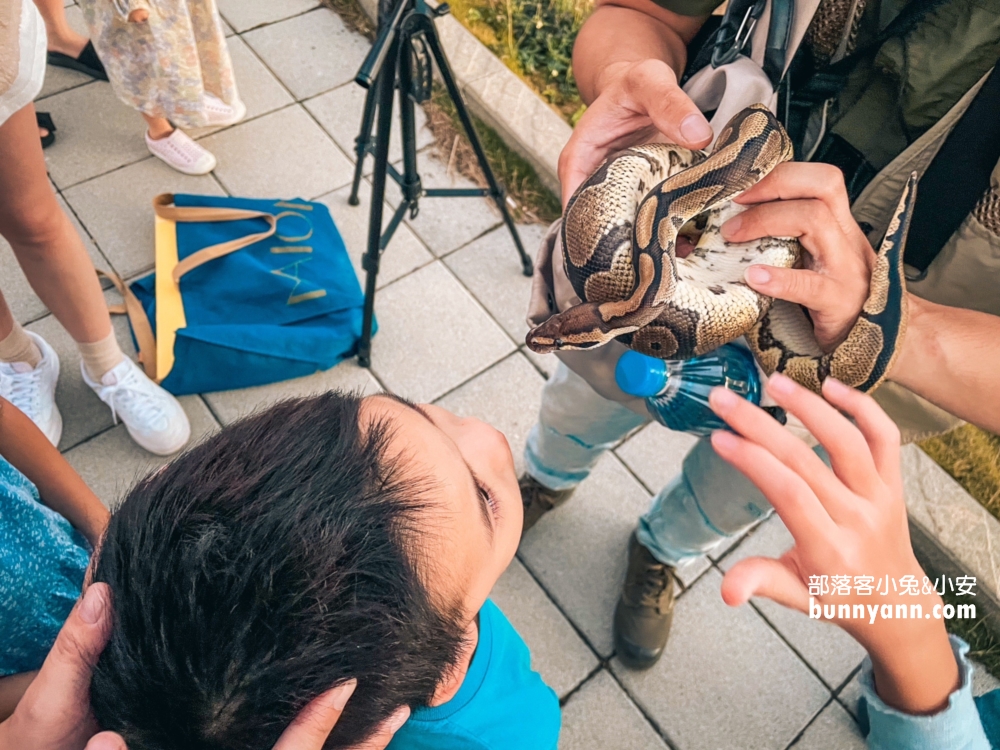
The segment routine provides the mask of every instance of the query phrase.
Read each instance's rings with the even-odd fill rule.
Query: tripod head
[[[406,17],[410,12],[424,15],[432,19],[449,14],[450,8],[447,3],[442,3],[435,8],[430,7],[425,0],[399,0],[390,8],[386,9],[380,4],[378,34],[369,53],[366,57],[354,79],[357,84],[367,89],[374,83],[384,63],[391,45],[403,24]]]

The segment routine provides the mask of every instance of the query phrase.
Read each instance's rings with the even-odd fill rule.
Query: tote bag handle
[[[190,255],[178,263],[171,272],[175,284],[188,272],[210,261],[224,256],[274,235],[277,227],[277,216],[265,212],[239,209],[199,207],[175,207],[173,194],[160,194],[153,199],[153,205],[156,215],[166,220],[185,223],[231,221],[258,218],[264,218],[269,226],[268,230],[248,235],[204,248]],[[98,270],[98,276],[109,279],[123,298],[124,303],[120,305],[109,305],[109,312],[128,316],[136,341],[139,352],[138,358],[147,376],[155,381],[157,372],[156,340],[148,317],[140,301],[118,275]]]
[[[154,212],[161,218],[174,222],[191,223],[232,221],[256,218],[264,218],[269,226],[267,231],[255,233],[204,248],[188,256],[177,264],[172,271],[172,278],[177,284],[185,274],[209,261],[219,258],[270,237],[276,233],[277,225],[277,217],[270,213],[240,209],[200,207],[178,207],[174,205],[174,195],[167,193],[156,196],[153,200]]]

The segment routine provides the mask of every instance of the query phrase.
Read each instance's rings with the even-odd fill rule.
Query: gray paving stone
[[[368,370],[358,366],[355,358],[340,363],[332,368],[309,376],[253,388],[210,393],[204,395],[205,400],[223,425],[228,425],[241,417],[284,399],[314,395],[332,390],[359,391],[367,395],[382,390]]]
[[[353,157],[356,146],[355,140],[359,132],[364,106],[366,90],[351,81],[321,95],[303,102],[303,104],[344,151]],[[394,163],[402,159],[401,130],[397,100],[394,111],[390,141],[389,160]],[[416,135],[416,145],[418,150],[434,143],[434,136],[426,126],[426,117],[422,108],[418,105],[415,109]],[[366,164],[366,174],[371,172],[374,160],[370,155]]]
[[[820,714],[806,730],[802,737],[791,747],[795,750],[865,750],[867,745],[854,718],[839,705],[836,701],[832,701]]]
[[[501,226],[448,256],[445,262],[516,342],[522,343],[528,330],[526,318],[530,297],[532,279],[523,275],[520,261],[507,228]],[[530,253],[538,246],[545,231],[543,225],[520,225],[518,229],[523,243]]]
[[[441,406],[461,416],[471,416],[482,420],[500,430],[509,442],[518,475],[523,471],[523,454],[528,432],[536,421],[541,400],[541,390],[544,382],[537,372],[521,354],[516,352],[469,381],[437,402]]]
[[[559,750],[665,750],[667,746],[634,704],[606,670],[601,670],[575,693],[563,708],[563,723],[559,743]]]
[[[80,371],[80,357],[75,343],[66,331],[52,315],[48,315],[26,327],[45,339],[55,350],[60,360],[60,375],[56,392],[56,402],[64,421],[63,434],[60,443],[60,450],[66,450],[113,425],[112,415],[109,409],[83,381]],[[135,353],[125,316],[112,316],[112,323],[117,339],[126,356],[134,357]],[[113,291],[105,292],[105,299],[120,303],[120,297]]]
[[[131,109],[117,99],[110,86],[102,82],[95,82],[61,92],[46,99],[44,109],[50,111],[58,126],[62,122],[55,144],[44,151],[51,179],[62,189],[150,156],[144,141],[145,124],[138,112]]]
[[[420,201],[420,212],[416,219],[407,221],[428,246],[434,254],[440,257],[460,247],[501,223],[502,219],[492,202],[485,198],[469,197],[454,198],[426,198]],[[477,186],[459,174],[447,175],[447,165],[434,154],[424,151],[418,160],[418,167],[424,188],[472,188]],[[391,187],[387,192],[389,202],[395,202],[400,194],[398,189]]]
[[[584,679],[598,664],[596,656],[586,645],[519,561],[515,559],[496,584],[490,596],[501,609],[527,644],[531,652],[532,667],[560,697],[564,696]]]
[[[151,471],[169,462],[170,458],[159,457],[148,453],[133,442],[124,425],[119,424],[65,453],[69,462],[106,506],[113,508],[117,505],[134,482]],[[191,423],[192,437],[188,447],[192,446],[217,430],[219,426],[199,396],[186,396],[179,399]]]
[[[539,354],[530,350],[526,346],[522,346],[521,350],[538,369],[548,378],[554,373],[558,363],[558,359],[555,354]]]
[[[197,176],[182,175],[155,158],[148,158],[123,168],[80,184],[66,190],[64,195],[119,274],[128,279],[152,269],[154,264],[154,216],[151,200],[160,193],[189,193],[219,196],[225,193],[211,175]]]
[[[708,556],[702,555],[674,568],[674,574],[680,581],[685,589],[690,588],[702,574],[712,566]]]
[[[268,66],[299,100],[311,97],[353,80],[370,47],[368,40],[347,28],[334,12],[324,7],[244,34],[243,38],[261,57]]]
[[[860,664],[865,654],[864,649],[844,631],[829,622],[811,620],[807,615],[781,606],[767,599],[755,598],[753,602],[763,615],[817,672],[832,690],[838,688]],[[720,566],[727,571],[738,561],[753,556],[779,557],[793,545],[793,539],[778,516],[774,514],[750,535],[729,555],[722,560]]]
[[[841,690],[837,694],[837,701],[855,718],[857,718],[857,713],[858,701],[862,694],[862,690],[859,681],[860,669]]]
[[[261,25],[267,24],[301,14],[318,6],[318,0],[218,0],[219,12],[233,29],[238,32],[243,32]]]
[[[48,65],[46,69],[43,87],[35,101],[43,99],[56,93],[88,83],[94,80],[89,76],[80,72],[60,67]],[[66,17],[69,24],[75,31],[85,36],[89,36],[89,30],[86,25],[82,10],[74,4],[66,6]],[[55,121],[58,129],[57,138],[62,136],[64,132],[62,126],[70,124],[60,121]],[[45,104],[38,104],[38,110],[47,111]]]
[[[613,650],[611,629],[613,612],[624,579],[627,543],[639,516],[647,509],[649,500],[647,493],[614,456],[609,453],[600,460],[591,475],[565,504],[547,514],[525,536],[520,545],[520,557],[602,657],[610,656]]]
[[[973,695],[978,696],[996,689],[1000,688],[1000,681],[995,676],[988,672],[982,664],[973,660],[974,669],[972,683]]]
[[[626,669],[615,659],[611,665],[631,695],[657,723],[675,745],[686,750],[712,749],[722,747],[785,748],[830,698],[830,693],[751,607],[731,608],[724,604],[719,593],[722,577],[714,570],[709,572],[678,601],[670,637],[663,657],[654,668],[641,673]]]
[[[361,258],[367,247],[371,186],[367,180],[363,180],[359,192],[360,205],[356,206],[349,205],[350,184],[317,199],[329,207],[335,223],[342,236],[359,279],[364,289],[365,274],[361,267]],[[407,225],[400,223],[388,246],[381,255],[377,284],[378,289],[433,261],[434,257]],[[386,203],[383,212],[383,229],[390,219],[393,207]]]
[[[229,38],[227,44],[231,58],[240,96],[247,108],[246,119],[251,119],[285,106],[294,100],[289,93],[240,37]]]
[[[442,264],[435,262],[397,281],[380,291],[375,301],[375,310],[380,329],[373,341],[372,368],[377,378],[391,390],[419,402],[432,401],[513,351],[516,347]]]
[[[297,104],[235,126],[202,139],[201,143],[215,154],[219,163],[214,174],[231,194],[243,197],[312,199],[350,182],[352,175],[351,163],[309,115]]]

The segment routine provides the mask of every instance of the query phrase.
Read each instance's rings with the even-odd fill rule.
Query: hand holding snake
[[[889,371],[906,325],[902,251],[915,193],[915,177],[906,185],[879,252],[874,257],[858,255],[866,269],[846,269],[867,282],[861,313],[844,334],[842,322],[823,316],[803,289],[805,307],[757,293],[744,279],[745,272],[755,264],[787,269],[801,264],[798,236],[810,251],[809,262],[830,281],[829,261],[819,249],[847,238],[863,249],[868,243],[853,225],[845,200],[835,200],[837,182],[827,181],[830,200],[796,200],[796,194],[816,195],[816,184],[782,185],[777,178],[768,183],[762,180],[792,156],[791,144],[782,127],[762,104],[738,113],[720,135],[710,156],[664,143],[633,147],[611,156],[575,193],[566,207],[562,236],[566,274],[583,303],[557,314],[528,333],[527,343],[535,352],[595,348],[615,338],[643,353],[666,359],[696,357],[744,334],[765,372],[780,371],[817,392],[828,374],[864,391],[875,389]],[[742,232],[752,236],[755,222],[787,236],[756,236],[754,241],[725,242],[719,228],[745,210],[733,200],[743,194],[745,202],[792,198],[755,207],[729,233],[735,241]],[[697,234],[697,245],[689,258],[678,258],[676,251],[680,234]],[[798,278],[817,286],[817,277],[797,270]],[[806,310],[818,313],[819,337]],[[840,306],[852,308],[860,286]]]

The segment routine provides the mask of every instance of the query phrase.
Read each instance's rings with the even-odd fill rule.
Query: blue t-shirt
[[[556,750],[561,721],[558,697],[531,668],[529,648],[497,606],[488,600],[479,613],[479,640],[465,678],[457,694],[444,705],[416,710],[394,737],[387,750]]]
[[[25,477],[0,456],[0,640],[0,677],[39,669],[59,631],[79,596],[89,558],[89,545],[64,517],[40,503],[37,488]]]

